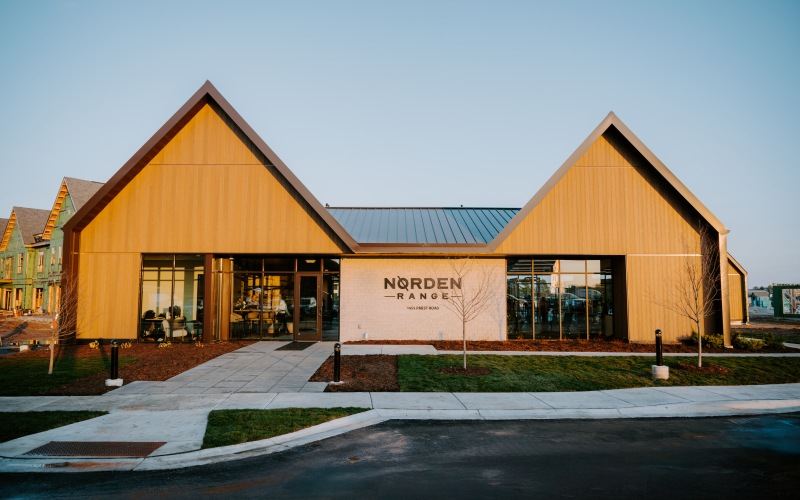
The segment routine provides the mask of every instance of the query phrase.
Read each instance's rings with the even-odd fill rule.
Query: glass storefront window
[[[508,259],[507,264],[507,274],[530,274],[532,267],[532,263],[531,259]]]
[[[204,257],[195,255],[185,256],[162,256],[142,256],[140,340],[147,341],[162,341],[189,340],[202,337],[203,320],[204,266]]]
[[[540,260],[508,259],[507,267],[508,295],[507,315],[509,339],[527,338],[527,321],[531,322],[533,339],[583,339],[613,336],[612,276],[611,259],[580,260],[576,259],[544,259]],[[519,295],[517,285],[531,279],[532,270],[531,292],[527,297]],[[529,313],[524,311],[528,302],[530,306]],[[526,274],[524,262],[529,262]]]
[[[234,261],[234,271],[253,272],[262,272],[262,259],[258,258],[237,257]]]
[[[535,339],[560,339],[560,306],[557,293],[557,285],[558,281],[552,279],[558,275],[548,274],[534,274],[535,310]]]
[[[548,273],[559,272],[558,261],[554,260],[535,260],[533,264],[534,273]]]
[[[562,323],[561,321],[562,335],[562,339],[583,339],[587,338],[586,317],[586,302],[585,298],[586,286],[586,274],[561,274],[560,279],[559,297],[560,301]]]
[[[230,334],[232,338],[271,339],[290,339],[293,332],[294,288],[294,275],[288,274],[234,273],[233,278]]]
[[[339,293],[340,289],[339,274],[327,274],[323,275],[322,290],[322,340],[339,340]]]
[[[508,337],[512,339],[533,339],[533,324],[532,283],[530,275],[507,275],[507,307]]]
[[[339,259],[324,259],[316,257],[269,257],[235,256],[220,259],[219,279],[228,298],[220,309],[219,316],[228,322],[227,328],[220,327],[222,332],[227,331],[229,338],[268,340],[314,340],[314,336],[326,340],[339,340]],[[222,260],[231,261],[227,268]]]
[[[301,259],[303,258],[297,260],[297,270],[303,272],[316,272],[321,271],[321,259]]]
[[[291,258],[265,258],[264,261],[264,268],[265,272],[294,272],[295,259]]]
[[[560,260],[560,272],[565,273],[586,273],[586,260]]]

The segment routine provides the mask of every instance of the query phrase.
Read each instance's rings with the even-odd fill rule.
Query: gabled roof
[[[733,266],[741,275],[746,276],[748,275],[747,271],[743,268],[739,262],[729,253],[728,254],[729,263],[733,265]]]
[[[68,177],[65,177],[63,182],[66,184],[71,198],[76,210],[78,210],[87,203],[90,198],[105,184],[101,182],[91,181]]]
[[[729,231],[720,220],[715,217],[711,212],[643,143],[614,113],[610,112],[607,116],[572,154],[498,235],[489,246],[490,250],[495,250],[533,210],[547,195],[554,187],[601,136],[612,129],[616,130],[637,152],[641,154],[658,175],[667,183],[717,231],[721,234],[727,234]]]
[[[5,228],[2,239],[0,242],[0,251],[5,251],[10,240],[14,228],[18,226],[24,245],[29,246],[36,243],[35,236],[41,234],[48,219],[50,211],[46,210],[20,207],[13,207],[11,216]]]
[[[359,246],[355,241],[292,172],[208,80],[125,164],[122,168],[91,197],[64,226],[65,233],[71,231],[81,231],[158,153],[206,104],[214,103],[219,108],[266,159],[322,220],[352,252]]]
[[[1,218],[0,219],[0,234],[4,234],[9,221],[9,219]]]
[[[67,177],[62,180],[60,188],[43,233],[43,239],[50,239],[57,220],[67,195],[68,193],[77,212],[103,185],[103,183]]]
[[[512,208],[417,208],[338,207],[327,209],[360,245],[484,245],[491,241],[513,217],[520,209]]]

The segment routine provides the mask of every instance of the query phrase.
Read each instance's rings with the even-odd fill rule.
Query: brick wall
[[[490,294],[487,305],[475,319],[467,324],[467,338],[473,340],[506,340],[506,294],[505,273],[506,263],[503,259],[390,259],[350,258],[341,261],[340,341],[375,340],[460,340],[462,335],[460,317],[446,307],[443,295],[454,296],[461,295],[466,299],[471,299],[485,275]],[[466,267],[458,270],[466,261]]]

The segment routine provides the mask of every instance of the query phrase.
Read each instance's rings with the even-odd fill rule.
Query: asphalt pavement
[[[301,351],[277,351],[287,342],[259,342],[219,357],[163,382],[134,382],[100,396],[0,397],[0,411],[100,410],[110,412],[105,416],[9,441],[0,444],[0,472],[56,472],[98,470],[150,470],[179,468],[267,455],[391,420],[450,420],[605,419],[726,416],[800,412],[800,384],[643,388],[586,392],[466,393],[323,393],[326,384],[307,381],[333,350],[333,342],[318,342]],[[201,449],[209,411],[220,409],[266,409],[292,407],[362,407],[370,410],[272,439],[210,449]],[[382,354],[441,354],[431,346],[343,345],[343,355]],[[607,353],[578,353],[595,356]],[[523,353],[531,355],[555,353]]]

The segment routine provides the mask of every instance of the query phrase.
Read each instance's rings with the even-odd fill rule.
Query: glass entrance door
[[[296,294],[295,323],[297,326],[294,337],[295,340],[321,340],[320,309],[318,306],[319,294],[319,275],[316,274],[312,275],[298,275]]]

